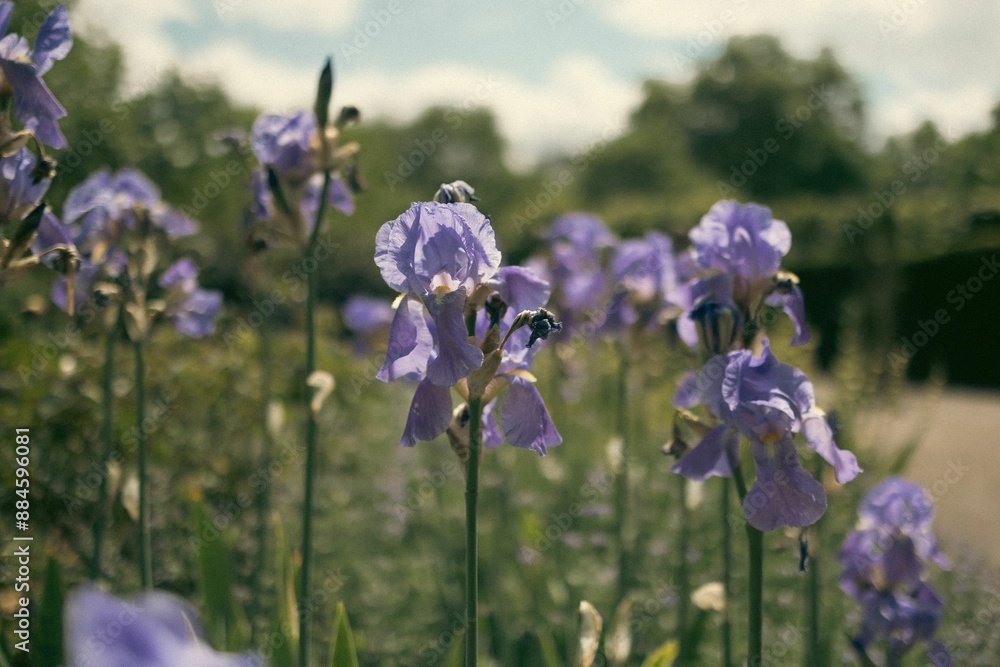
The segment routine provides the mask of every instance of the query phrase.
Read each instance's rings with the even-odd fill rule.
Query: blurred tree
[[[723,183],[758,197],[770,197],[797,192],[836,194],[857,189],[866,183],[866,158],[861,141],[864,129],[864,107],[858,83],[840,66],[829,49],[824,49],[815,60],[799,60],[786,53],[776,38],[770,36],[732,37],[720,58],[702,65],[693,83],[685,117],[687,134],[694,157],[714,172]]]

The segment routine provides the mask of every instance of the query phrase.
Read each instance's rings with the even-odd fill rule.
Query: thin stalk
[[[689,546],[689,531],[690,514],[686,501],[687,480],[681,475],[677,475],[679,491],[680,523],[678,542],[679,561],[677,567],[677,583],[679,592],[678,605],[678,617],[676,635],[681,643],[678,664],[683,665],[688,663],[690,659],[690,648],[687,635],[687,627],[690,596],[690,587],[687,564],[687,553]]]
[[[805,667],[818,667],[826,662],[826,656],[821,656],[822,648],[822,642],[820,626],[820,615],[821,581],[819,561],[812,555],[822,553],[820,546],[820,520],[810,528],[809,537],[807,566],[809,569],[807,582],[808,618],[808,641]],[[817,456],[817,463],[814,471],[820,480],[822,472],[820,460]]]
[[[468,403],[469,413],[469,445],[466,480],[466,604],[465,618],[466,628],[465,653],[465,667],[473,667],[477,666],[478,650],[478,546],[477,523],[479,474],[479,459],[481,432],[482,398],[470,399]]]
[[[98,501],[98,511],[93,530],[93,551],[90,566],[90,578],[96,581],[102,576],[102,550],[109,512],[107,510],[109,464],[114,448],[113,425],[113,386],[116,345],[120,320],[116,321],[106,338],[102,388],[102,406],[103,410],[101,468]]]
[[[147,441],[145,425],[145,376],[143,344],[139,339],[133,342],[135,362],[136,405],[136,429],[138,457],[139,505],[139,551],[141,584],[144,590],[152,589],[152,557],[150,513],[147,465]]]
[[[307,391],[305,397],[307,419],[306,426],[306,450],[301,559],[300,586],[298,603],[299,611],[299,667],[307,667],[310,663],[310,615],[311,605],[308,601],[312,560],[312,521],[316,460],[317,416],[311,408],[311,397]],[[307,347],[306,352],[306,378],[310,377],[315,370],[315,306],[317,286],[317,269],[307,273],[306,328]],[[310,235],[304,258],[311,258],[314,254],[320,228],[325,212],[331,177],[330,171],[325,171],[314,225]]]
[[[723,653],[723,667],[730,667],[732,663],[731,629],[730,612],[731,599],[732,557],[731,532],[729,520],[729,513],[731,502],[730,496],[731,494],[729,480],[723,479],[722,497],[723,565],[723,585],[725,604],[723,612],[722,631]]]
[[[748,655],[747,664],[753,666],[762,665],[762,635],[763,615],[762,611],[763,595],[763,533],[748,522],[745,525],[748,543],[748,588],[747,592],[748,602]],[[747,493],[746,485],[740,465],[738,461],[732,462],[733,476],[741,503],[745,500]]]
[[[260,325],[258,336],[259,340],[259,362],[261,370],[262,437],[261,441],[262,447],[260,461],[263,483],[257,498],[258,550],[257,565],[253,578],[254,599],[259,603],[265,599],[264,582],[264,573],[267,569],[269,541],[268,542],[270,506],[270,470],[273,445],[268,419],[272,395],[270,363],[270,338],[266,321]],[[269,619],[269,611],[263,608],[261,616]],[[250,627],[255,634],[259,624],[255,623]]]
[[[618,395],[618,431],[621,441],[620,469],[616,477],[615,496],[615,506],[619,552],[618,577],[618,600],[623,600],[630,586],[630,557],[626,526],[628,518],[629,492],[629,459],[628,381],[629,365],[627,353],[623,346],[619,345],[618,354],[619,358]]]

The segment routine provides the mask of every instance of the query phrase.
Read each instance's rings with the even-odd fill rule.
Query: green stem
[[[258,605],[265,599],[264,580],[264,573],[267,569],[270,504],[270,472],[273,444],[268,421],[268,417],[272,396],[270,364],[270,337],[266,321],[261,324],[259,331],[259,346],[261,377],[262,430],[260,468],[264,480],[257,499],[258,547],[257,566],[253,576],[254,599]],[[261,616],[269,618],[267,609],[261,609]],[[255,635],[259,625],[255,623],[250,627]]]
[[[468,403],[469,413],[469,448],[467,465],[466,486],[466,608],[465,616],[466,630],[465,653],[465,667],[473,667],[477,666],[478,648],[478,550],[477,519],[482,403],[482,398],[470,399]]]
[[[310,617],[311,605],[308,601],[312,560],[312,519],[316,464],[317,415],[311,410],[311,394],[306,390],[305,399],[307,419],[306,428],[306,450],[301,559],[300,585],[298,605],[299,609],[299,667],[307,667],[310,663]],[[306,355],[306,379],[315,371],[315,308],[318,265],[314,270],[307,272],[306,329],[307,346]],[[315,253],[319,230],[326,210],[327,197],[331,180],[331,172],[325,171],[314,225],[308,241],[304,259],[312,258]]]
[[[618,383],[618,431],[621,441],[620,469],[615,481],[615,505],[619,553],[618,576],[618,600],[623,600],[630,586],[630,557],[626,526],[628,518],[629,480],[628,461],[629,457],[628,408],[628,378],[629,366],[627,352],[623,345],[619,345],[618,354],[620,361]]]
[[[138,457],[139,507],[139,551],[141,584],[144,590],[152,589],[152,556],[150,514],[147,466],[147,441],[145,425],[145,377],[144,356],[142,342],[137,340],[133,342],[135,363],[136,405],[136,429]]]
[[[751,667],[758,667],[762,664],[763,588],[763,533],[748,522],[745,525],[748,543],[749,566],[748,577],[748,655],[747,664]],[[748,493],[740,464],[738,460],[730,462],[741,504]]]
[[[721,503],[723,524],[723,585],[725,604],[723,612],[722,632],[723,652],[723,667],[729,667],[732,663],[731,628],[730,614],[731,594],[732,552],[729,513],[731,502],[730,496],[731,494],[729,481],[723,478],[722,499]]]
[[[689,546],[689,525],[690,517],[686,502],[686,493],[687,479],[677,474],[679,493],[680,525],[678,541],[679,560],[677,567],[677,583],[679,592],[678,605],[678,617],[676,635],[681,643],[678,664],[685,665],[691,658],[687,632],[687,624],[690,594],[690,588],[687,565],[687,553]]]
[[[808,557],[807,566],[809,568],[807,584],[808,616],[808,643],[805,667],[818,667],[826,662],[826,656],[821,656],[822,650],[822,642],[820,626],[820,617],[821,579],[818,560],[812,555],[821,553],[821,543],[820,523],[819,521],[809,529]],[[822,472],[820,460],[817,456],[817,463],[814,471],[820,480]]]
[[[102,576],[102,547],[109,513],[107,506],[109,464],[114,448],[113,425],[113,384],[116,346],[118,330],[118,321],[108,333],[105,346],[105,357],[102,387],[102,407],[103,411],[102,434],[102,450],[100,464],[100,482],[98,500],[98,511],[93,530],[93,551],[90,566],[90,578],[96,581]]]

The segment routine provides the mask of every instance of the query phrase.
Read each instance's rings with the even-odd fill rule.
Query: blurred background
[[[334,56],[334,105],[358,105],[363,121],[346,133],[362,145],[359,161],[365,187],[352,218],[331,223],[334,257],[320,267],[326,341],[320,361],[338,377],[336,413],[322,428],[338,438],[324,454],[326,540],[320,563],[384,660],[405,645],[407,633],[378,628],[381,613],[394,620],[435,600],[426,616],[398,621],[413,636],[430,636],[460,608],[459,559],[459,484],[419,486],[451,456],[445,447],[395,448],[409,394],[371,380],[380,362],[378,343],[361,352],[336,313],[348,297],[360,292],[392,299],[372,260],[375,231],[414,201],[430,199],[440,183],[462,178],[476,187],[480,207],[492,220],[507,264],[539,252],[548,223],[564,211],[593,210],[622,238],[658,228],[684,247],[687,231],[719,198],[761,202],[791,226],[794,244],[784,264],[801,278],[814,340],[786,359],[814,372],[824,402],[850,418],[846,436],[871,466],[896,466],[933,490],[942,535],[997,566],[1000,441],[1000,265],[1000,4],[985,0],[956,7],[919,1],[852,0],[834,4],[545,0],[496,4],[406,0],[143,2],[124,0],[70,1],[75,47],[45,78],[70,115],[60,123],[71,147],[62,153],[48,200],[59,213],[67,191],[100,167],[137,166],[161,186],[164,198],[200,221],[202,233],[182,243],[203,265],[202,284],[225,291],[226,307],[216,342],[189,343],[162,333],[151,400],[164,406],[152,438],[156,458],[174,463],[155,480],[160,494],[224,506],[254,469],[266,403],[275,444],[296,441],[302,323],[296,303],[281,305],[269,320],[278,335],[270,352],[237,331],[295,255],[278,250],[263,261],[247,246],[243,225],[253,161],[227,149],[219,139],[233,129],[248,131],[257,114],[310,107],[323,58]],[[589,478],[601,492],[604,446],[615,430],[588,406],[606,406],[616,375],[607,350],[601,347],[585,381],[553,401],[566,444],[540,463],[506,447],[484,482],[488,500],[506,509],[496,516],[496,578],[483,576],[493,599],[530,580],[503,615],[521,624],[492,630],[514,638],[527,627],[564,623],[582,595],[613,603],[613,594],[587,591],[611,577],[601,559],[607,506],[597,499],[579,528],[551,554],[524,555],[502,535],[533,545]],[[50,276],[40,274],[0,293],[0,414],[4,424],[32,423],[51,444],[40,481],[54,554],[81,570],[94,509],[77,486],[97,448],[100,342],[52,338],[66,327],[65,315],[47,303]],[[648,520],[647,529],[671,524],[671,485],[659,447],[668,438],[671,362],[664,349],[638,355],[660,372],[632,380],[643,397],[634,410]],[[669,541],[651,534],[641,579],[656,600],[667,584],[656,564],[676,558]],[[255,575],[251,537],[238,511],[229,524],[245,597]],[[193,554],[180,551],[162,561],[157,577],[164,587],[191,593]],[[158,512],[159,540],[185,544],[193,523],[184,503]],[[54,3],[18,0],[10,30],[29,36]],[[297,454],[276,480],[274,506],[294,507],[299,494]],[[133,557],[127,507],[115,508],[121,563]],[[260,354],[269,355],[274,397],[262,400]],[[964,470],[957,483],[933,488],[954,467]],[[131,390],[124,370],[117,392],[125,406]],[[128,409],[121,409],[119,432],[130,429]],[[14,368],[36,367],[28,383]],[[442,575],[437,585],[421,576],[429,569]]]

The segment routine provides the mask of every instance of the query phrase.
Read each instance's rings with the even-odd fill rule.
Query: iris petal
[[[743,509],[748,522],[761,531],[769,531],[781,527],[800,527],[810,525],[819,519],[826,510],[826,495],[823,488],[801,465],[790,436],[774,444],[772,452],[763,443],[751,441],[750,449],[757,465],[757,479],[744,500]]]

